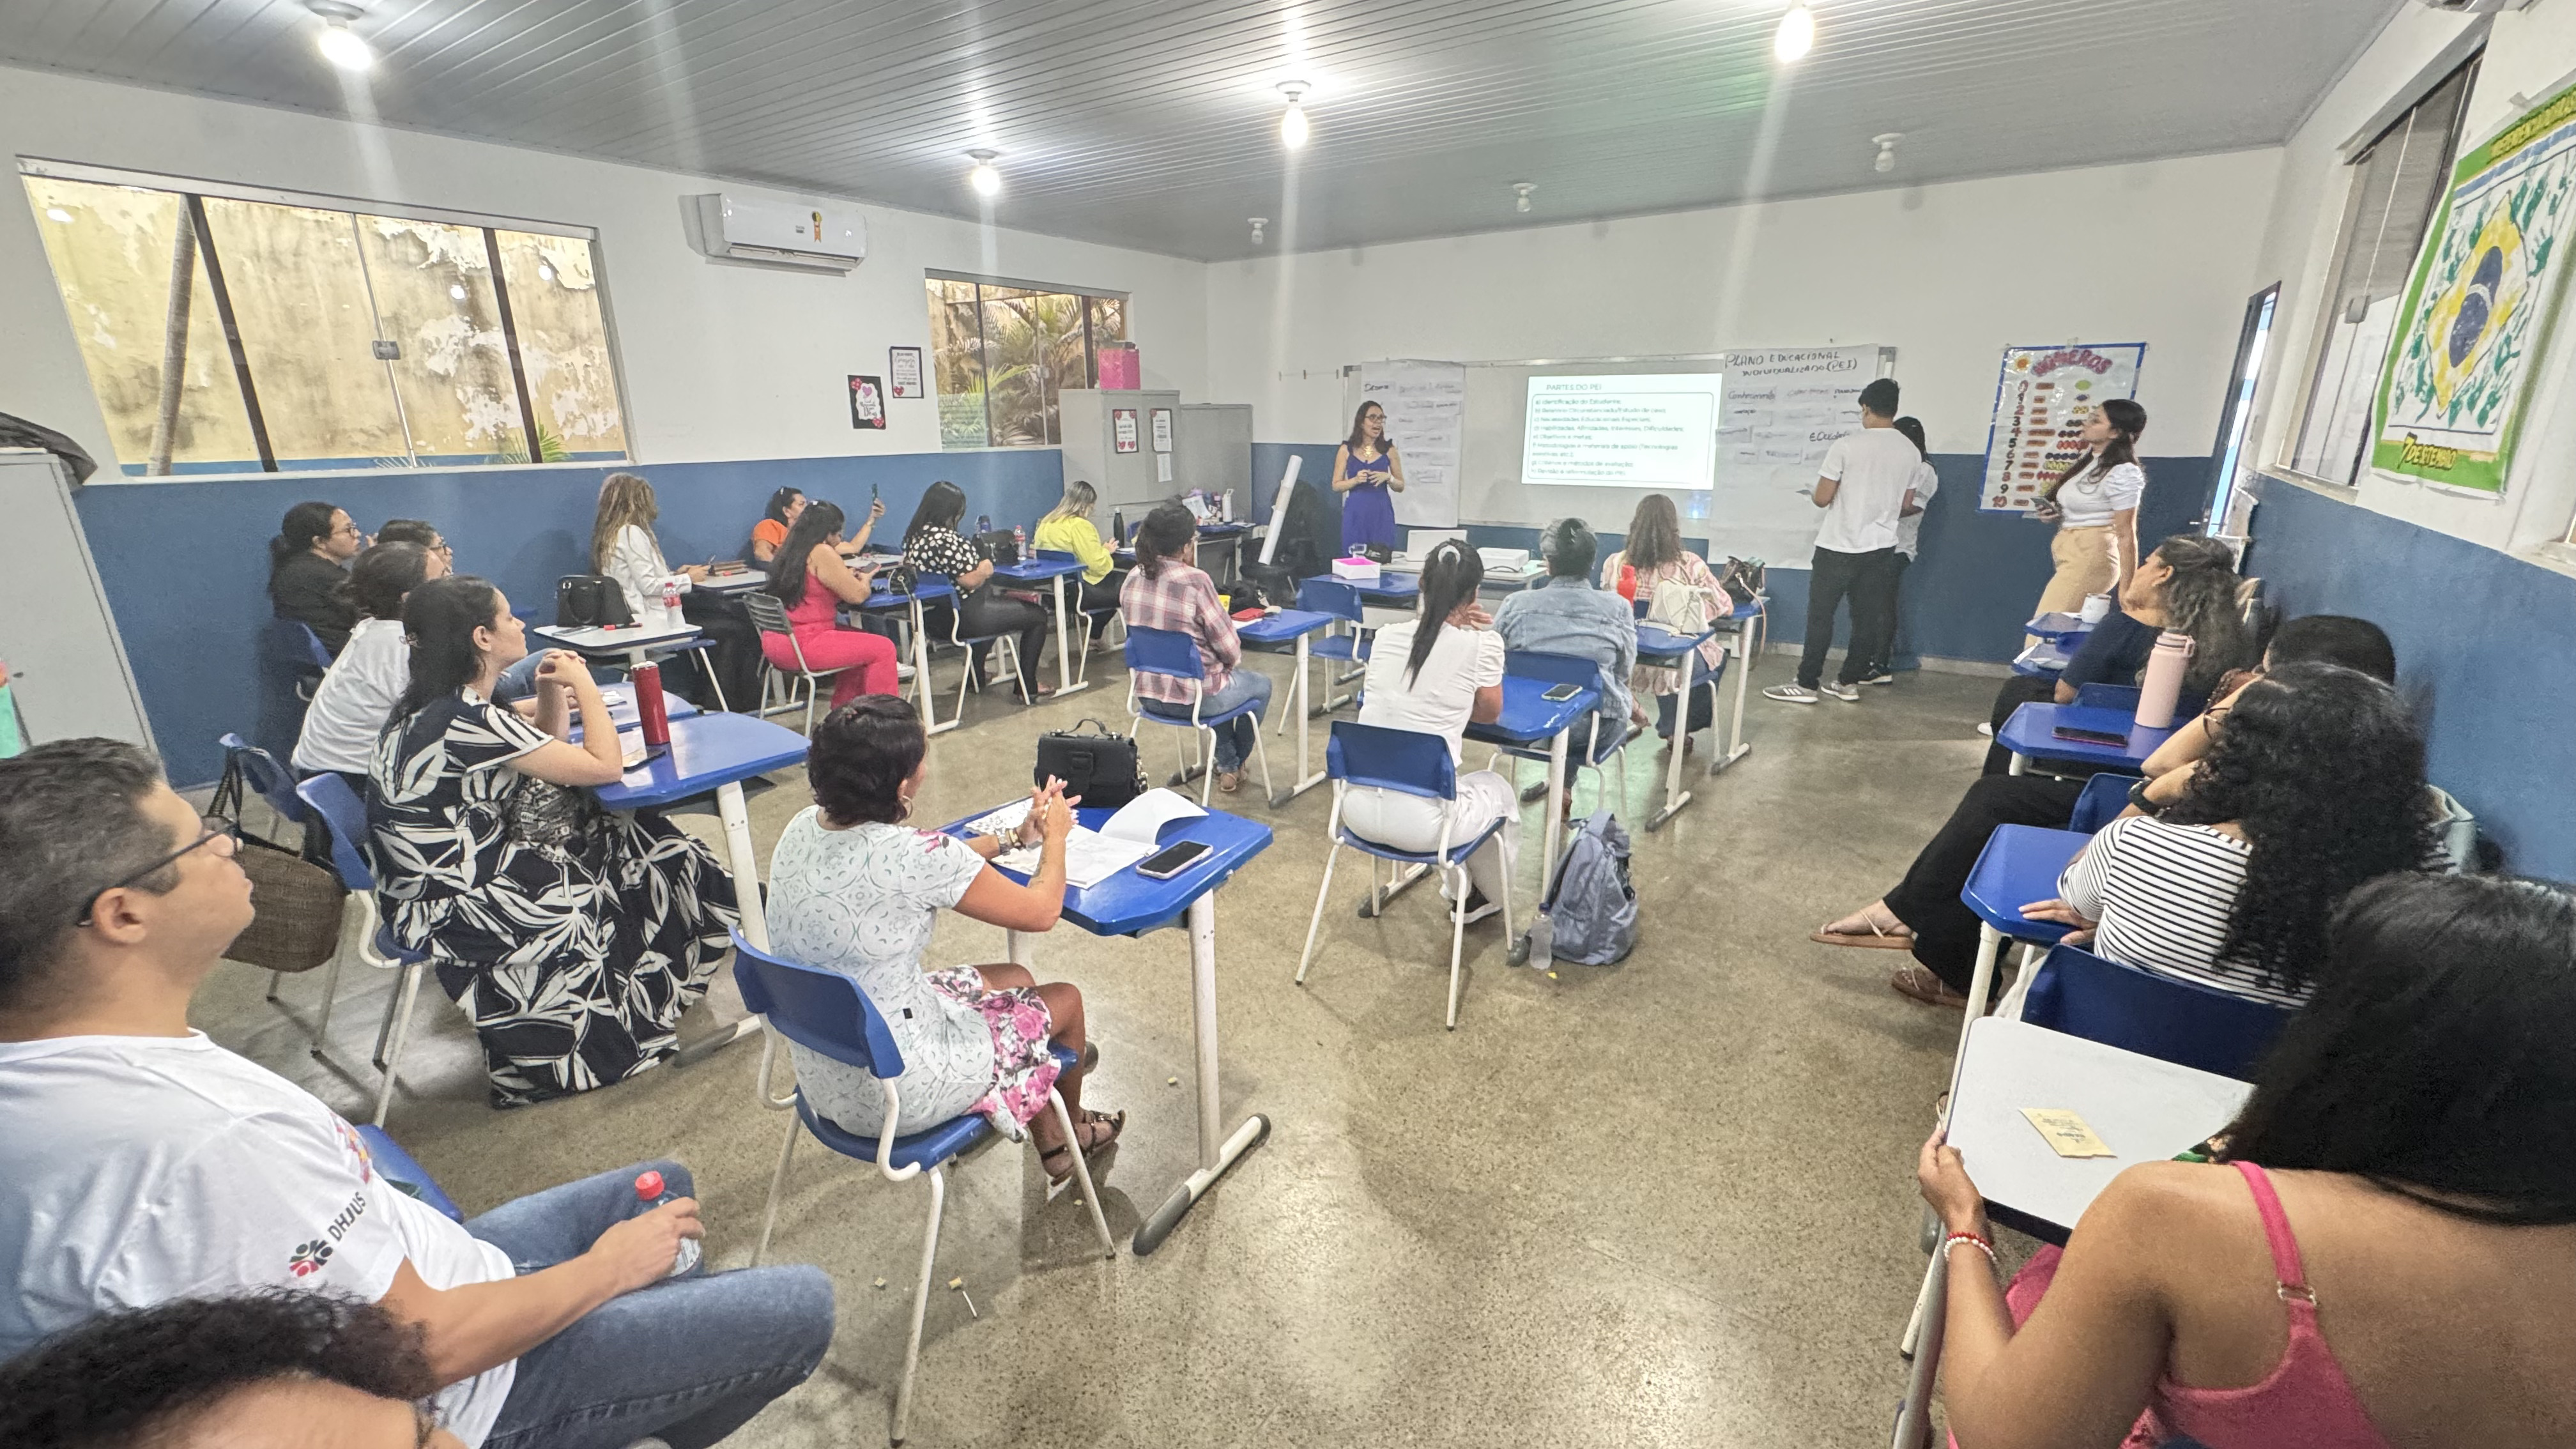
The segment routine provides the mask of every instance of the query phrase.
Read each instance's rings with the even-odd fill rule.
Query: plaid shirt
[[[1195,639],[1205,677],[1203,693],[1211,696],[1227,684],[1232,667],[1243,657],[1235,627],[1206,572],[1174,560],[1164,560],[1157,577],[1149,577],[1141,565],[1130,573],[1121,590],[1120,607],[1127,625],[1175,631]],[[1192,698],[1191,682],[1159,674],[1136,673],[1132,680],[1140,698],[1187,706]]]

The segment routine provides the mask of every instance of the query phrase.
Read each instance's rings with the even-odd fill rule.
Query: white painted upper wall
[[[1256,405],[1256,437],[1281,443],[1338,439],[1347,429],[1337,368],[1346,363],[1398,357],[1469,361],[1704,353],[1736,348],[1846,344],[1895,345],[1906,410],[1922,417],[1935,452],[1984,452],[2002,348],[2055,341],[2148,343],[2139,399],[2150,411],[2147,454],[2210,453],[2281,153],[2265,150],[1924,186],[1209,265],[1209,398]]]
[[[893,401],[887,430],[854,430],[849,421],[845,376],[886,372],[889,346],[929,346],[924,270],[955,270],[1131,293],[1130,336],[1140,344],[1147,386],[1180,387],[1197,402],[1205,365],[1204,264],[865,204],[869,257],[846,278],[711,262],[687,246],[681,198],[710,191],[757,192],[708,179],[27,70],[0,68],[0,150],[20,156],[596,227],[637,455],[647,463],[938,451],[935,405],[930,401]],[[0,217],[0,408],[70,432],[103,463],[114,457],[29,207],[14,184]]]
[[[2518,93],[2538,102],[2576,78],[2576,0],[2540,0],[2530,8],[2485,19],[2404,6],[2288,142],[2257,265],[2258,282],[2284,284],[2274,335],[2276,361],[2257,393],[2258,458],[2271,465],[2286,459],[2304,406],[2315,356],[2319,301],[2326,289],[2353,174],[2343,152],[2391,105],[2412,101],[2441,76],[2444,51],[2468,31],[2491,23],[2462,133],[2462,151],[2480,144],[2520,113],[2511,98]],[[2535,389],[2514,472],[2501,499],[2472,498],[2366,472],[2355,490],[2333,489],[2366,507],[2487,546],[2523,553],[2566,536],[2576,505],[2576,404],[2567,401],[2576,382],[2576,331],[2561,322]]]

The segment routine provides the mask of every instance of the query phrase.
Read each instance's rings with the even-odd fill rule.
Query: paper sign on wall
[[[1138,416],[1137,410],[1132,408],[1118,408],[1112,410],[1113,430],[1113,448],[1116,453],[1131,454],[1140,451]]]
[[[1172,454],[1166,451],[1155,453],[1155,460],[1157,480],[1158,484],[1170,484],[1174,477]]]
[[[1174,416],[1171,409],[1155,408],[1150,410],[1150,434],[1152,450],[1158,454],[1170,454],[1173,450],[1173,438]]]
[[[2082,426],[2104,400],[2134,398],[2146,344],[2065,344],[2004,349],[1979,501],[1981,511],[2028,512],[2051,481],[2086,450],[2079,437]]]
[[[1407,486],[1391,498],[1397,524],[1408,527],[1442,528],[1455,527],[1458,515],[1458,471],[1466,390],[1465,368],[1455,363],[1399,360],[1364,364],[1362,371],[1362,396],[1385,411],[1385,436],[1394,441]]]
[[[925,396],[923,381],[923,350],[918,347],[894,347],[889,350],[889,378],[891,396],[895,398],[919,398]]]

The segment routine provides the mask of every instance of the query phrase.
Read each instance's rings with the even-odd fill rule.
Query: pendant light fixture
[[[1803,0],[1797,0],[1783,16],[1775,33],[1773,46],[1775,57],[1782,64],[1793,64],[1805,57],[1813,47],[1816,29],[1814,14]]]
[[[969,184],[978,195],[988,198],[997,196],[1002,186],[1001,177],[992,163],[1000,153],[992,149],[976,148],[965,153],[976,162],[967,175]]]
[[[316,37],[317,50],[335,67],[353,73],[364,73],[373,67],[376,57],[368,42],[349,28],[349,22],[361,18],[364,12],[354,5],[338,0],[306,0],[306,8],[324,21],[324,27]]]
[[[1284,147],[1291,151],[1300,150],[1306,145],[1310,134],[1309,122],[1302,104],[1302,97],[1310,88],[1309,83],[1300,79],[1280,83],[1277,89],[1288,99],[1288,105],[1280,123],[1280,138]]]

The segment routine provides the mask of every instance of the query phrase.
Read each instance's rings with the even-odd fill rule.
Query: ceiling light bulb
[[[344,21],[334,20],[327,24],[317,37],[317,47],[323,56],[335,66],[345,71],[362,72],[371,69],[375,62],[374,51],[365,39],[348,29]]]
[[[1874,170],[1882,174],[1892,172],[1896,166],[1895,147],[1903,133],[1882,133],[1872,138],[1878,150],[1874,163]]]
[[[1775,33],[1774,42],[1774,55],[1781,63],[1795,63],[1808,54],[1815,41],[1815,20],[1812,12],[1805,3],[1794,3],[1784,15]]]
[[[974,191],[980,195],[989,198],[999,194],[1002,183],[998,171],[991,163],[1000,153],[987,149],[975,149],[966,153],[976,161],[967,178]]]
[[[1516,182],[1511,184],[1516,195],[1515,208],[1517,212],[1526,214],[1532,210],[1532,194],[1537,189],[1534,183]]]
[[[1309,122],[1300,100],[1308,88],[1307,83],[1302,81],[1283,82],[1278,88],[1288,99],[1289,104],[1280,124],[1280,135],[1283,146],[1290,151],[1301,149],[1306,145],[1310,135]]]

